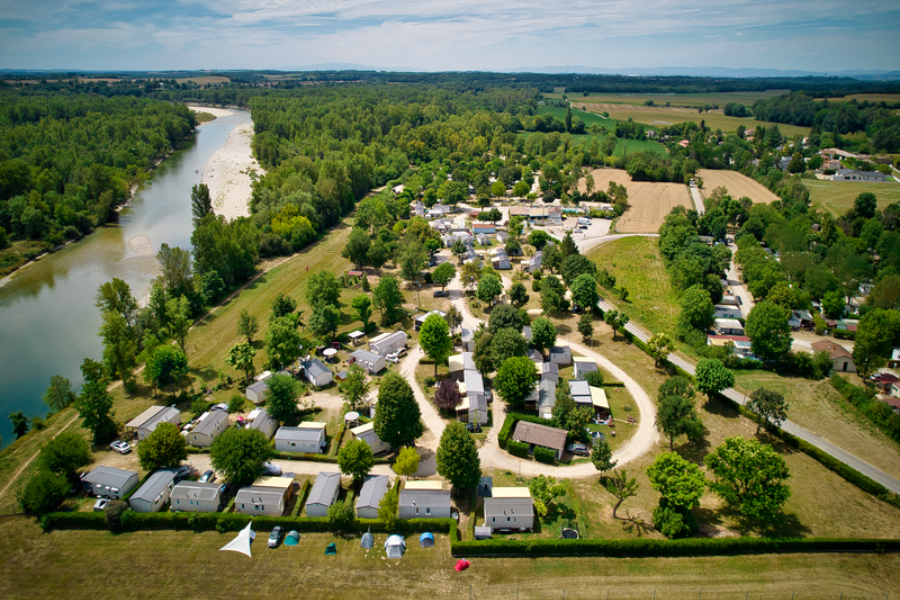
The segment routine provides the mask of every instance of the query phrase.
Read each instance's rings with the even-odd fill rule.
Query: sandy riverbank
[[[201,180],[208,186],[213,203],[214,212],[230,220],[243,216],[249,216],[249,205],[252,189],[252,180],[249,174],[254,171],[260,176],[264,174],[257,161],[252,157],[251,144],[253,129],[252,123],[246,123],[233,128],[225,145],[214,153],[204,167]],[[229,110],[206,107],[189,107],[193,110],[213,114],[217,117],[233,115]]]

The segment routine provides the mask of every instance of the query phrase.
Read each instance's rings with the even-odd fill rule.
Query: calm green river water
[[[195,139],[163,163],[153,174],[153,179],[137,192],[133,201],[121,211],[119,224],[103,227],[84,239],[21,270],[0,291],[0,433],[5,447],[15,438],[6,415],[20,409],[29,417],[46,414],[47,409],[41,399],[53,375],[60,374],[70,379],[76,388],[81,384],[80,364],[85,357],[101,360],[102,344],[97,334],[101,319],[93,300],[99,285],[115,277],[128,281],[135,297],[143,302],[148,293],[152,279],[158,275],[156,254],[163,243],[188,249],[192,229],[190,201],[191,187],[200,182],[204,165],[215,152],[226,143],[228,135],[234,127],[251,120],[249,112],[232,109],[233,115],[216,119],[200,127]]]

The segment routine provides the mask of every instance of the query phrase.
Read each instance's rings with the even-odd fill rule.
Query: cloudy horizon
[[[405,69],[432,71],[499,71],[571,65],[611,69],[722,67],[736,69],[769,69],[826,72],[900,69],[896,50],[900,45],[900,4],[883,0],[863,0],[850,6],[831,0],[822,0],[811,7],[809,2],[677,0],[572,0],[565,2],[482,3],[471,0],[449,0],[440,3],[374,0],[218,0],[100,0],[96,1],[42,0],[16,4],[8,1],[0,6],[0,69],[122,70],[293,69],[331,63],[358,64],[386,70]]]

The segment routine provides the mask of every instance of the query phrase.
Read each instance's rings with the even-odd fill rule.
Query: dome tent
[[[374,537],[371,531],[371,526],[368,531],[362,536],[361,547],[368,550],[374,547]]]
[[[430,532],[426,532],[421,534],[420,539],[420,547],[425,548],[433,547],[435,542],[433,536]]]
[[[300,538],[300,534],[295,530],[291,530],[287,535],[284,542],[285,546],[297,546]]]
[[[384,547],[388,558],[402,558],[404,552],[406,548],[406,543],[403,537],[393,534],[387,538]]]

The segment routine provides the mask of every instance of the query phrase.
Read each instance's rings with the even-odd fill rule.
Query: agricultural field
[[[715,93],[677,94],[591,94],[584,96],[574,93],[568,95],[570,100],[591,103],[625,104],[642,105],[650,99],[657,105],[664,106],[667,102],[676,107],[698,107],[708,105],[714,105],[723,108],[727,104],[733,102],[748,106],[761,99],[765,99],[790,93],[790,90],[768,90],[759,92],[751,91]]]
[[[690,209],[693,205],[689,190],[683,184],[669,183],[633,182],[624,170],[599,169],[592,172],[595,182],[595,190],[606,190],[611,180],[626,187],[628,191],[628,207],[616,224],[616,232],[621,233],[656,233],[662,223],[665,216],[676,206],[683,206]]]
[[[740,118],[725,116],[723,108],[700,114],[697,109],[687,108],[656,106],[650,107],[641,105],[625,104],[616,104],[605,102],[587,102],[579,99],[572,102],[573,106],[596,113],[608,112],[611,118],[625,120],[631,117],[634,121],[657,126],[666,126],[687,121],[698,123],[705,121],[706,126],[714,131],[720,129],[724,132],[732,132],[737,130],[738,126],[743,125],[747,128],[755,128],[761,125],[769,125],[751,118]],[[792,136],[797,134],[808,135],[811,128],[782,124],[777,124],[782,134]]]
[[[226,77],[222,76],[204,75],[206,76],[200,76],[176,79],[176,82],[181,83],[192,82],[199,85],[229,83],[230,79]]]
[[[614,156],[621,157],[627,152],[652,152],[664,156],[668,156],[665,147],[657,142],[649,140],[642,141],[619,139],[613,152]],[[578,110],[573,110],[573,116],[577,116],[583,120],[588,128],[595,124],[599,127],[609,130],[615,127],[616,121],[612,119],[607,119],[602,116]],[[563,120],[566,110],[563,108],[542,108],[537,111],[538,115],[551,114]],[[609,135],[598,135],[585,134],[571,136],[577,141],[585,140],[601,142]],[[523,135],[528,135],[532,132],[527,132]]]
[[[855,100],[858,102],[868,101],[877,103],[883,101],[887,103],[893,103],[900,102],[900,94],[882,93],[883,94],[875,93],[873,94],[856,94],[835,98],[828,98],[829,102],[834,102]]]
[[[780,199],[762,184],[736,171],[700,169],[698,176],[704,180],[702,192],[704,198],[708,198],[717,187],[725,187],[733,198],[749,197],[755,203],[769,204]]]
[[[281,594],[288,589],[315,589],[322,598],[390,597],[398,600],[428,596],[454,598],[517,598],[529,600],[566,598],[593,598],[609,596],[611,600],[662,598],[673,600],[696,599],[702,588],[703,597],[737,600],[750,591],[756,600],[786,599],[796,590],[795,600],[836,597],[844,591],[844,599],[879,598],[900,593],[895,575],[900,566],[900,555],[797,554],[736,557],[616,559],[599,557],[518,559],[504,558],[473,558],[469,570],[455,573],[447,537],[437,534],[435,548],[422,549],[410,535],[406,554],[399,560],[386,560],[378,545],[385,537],[376,534],[376,548],[367,552],[360,548],[357,535],[302,534],[299,546],[265,549],[266,531],[258,531],[252,558],[219,550],[234,534],[161,531],[115,535],[101,531],[55,531],[45,535],[28,519],[18,517],[4,523],[1,546],[7,570],[0,584],[0,596],[11,599],[66,595],[85,596],[102,589],[128,589],[129,598],[152,598],[174,594],[192,598],[255,598]],[[326,544],[336,543],[337,556],[323,556]]]
[[[846,182],[811,179],[802,181],[809,190],[811,204],[836,216],[844,215],[853,205],[855,198],[865,192],[870,192],[876,195],[879,209],[883,209],[889,204],[900,201],[900,183],[893,181],[887,181],[883,183],[861,182]]]

